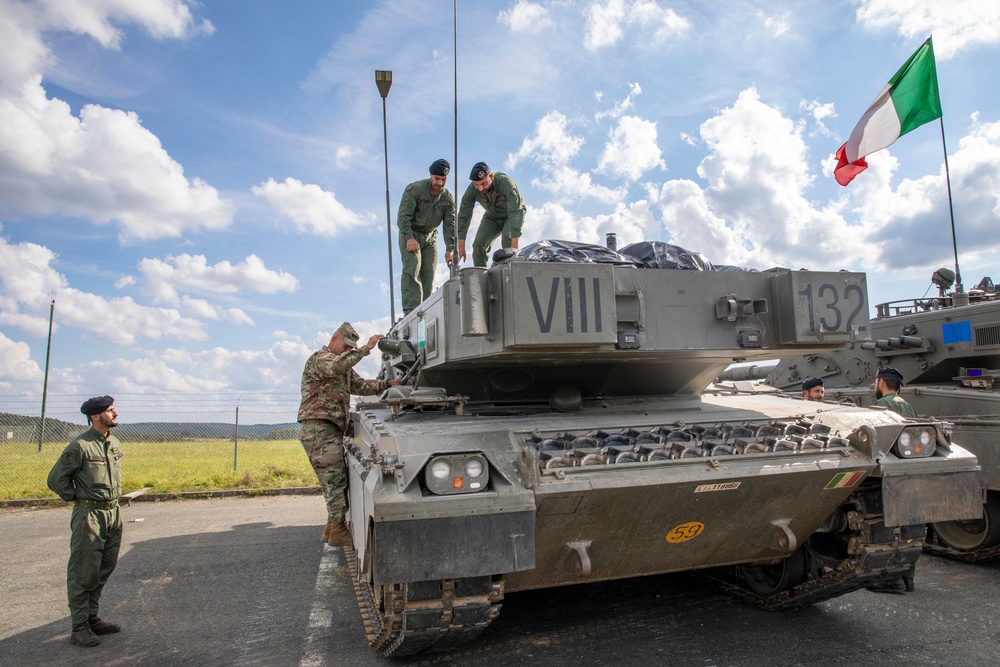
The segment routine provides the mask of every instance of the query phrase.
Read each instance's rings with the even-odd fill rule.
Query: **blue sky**
[[[402,190],[440,156],[454,162],[454,83],[452,1],[298,2],[153,0],[0,1],[0,394],[41,394],[50,299],[56,304],[49,391],[56,394],[128,393],[295,392],[305,358],[346,318],[367,335],[389,328],[389,297],[381,99],[374,84],[375,69],[394,72],[387,104],[393,267],[399,273],[394,214]],[[883,0],[784,2],[520,1],[458,3],[458,161],[447,185],[461,197],[472,163],[481,160],[515,178],[528,208],[522,243],[549,237],[602,244],[606,232],[617,231],[621,244],[644,240],[670,240],[719,263],[868,271],[871,303],[923,295],[936,268],[953,264],[939,124],[927,124],[869,158],[870,168],[845,189],[832,180],[833,155],[883,85],[930,33],[934,34],[964,283],[971,288],[986,274],[1000,280],[1000,92],[995,84],[1000,57],[1000,5],[992,0]],[[371,358],[359,370],[370,376],[377,370]]]

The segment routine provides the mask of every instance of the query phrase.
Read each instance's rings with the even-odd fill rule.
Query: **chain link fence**
[[[118,426],[112,431],[123,444],[122,476],[124,493],[148,487],[150,494],[238,489],[252,491],[317,486],[317,480],[298,439],[299,425],[296,420],[300,397],[297,393],[169,395],[115,393]],[[90,395],[48,395],[43,420],[40,396],[0,396],[0,500],[16,500],[56,498],[46,485],[47,473],[68,442],[90,426],[79,407]]]

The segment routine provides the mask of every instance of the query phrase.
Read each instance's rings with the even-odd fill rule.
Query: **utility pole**
[[[41,412],[39,428],[38,451],[41,454],[42,448],[46,410],[47,386],[49,370],[53,324],[55,300],[52,299],[50,307],[50,316],[48,332],[47,348],[43,386],[43,391],[41,407]]]
[[[392,265],[392,240],[389,183],[388,165],[386,100],[392,81],[392,72],[375,70],[376,84],[382,100],[385,165],[386,195],[387,235],[390,296],[390,307],[391,315],[390,326],[395,323],[394,276]]]

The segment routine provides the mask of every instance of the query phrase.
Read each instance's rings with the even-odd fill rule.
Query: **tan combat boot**
[[[88,623],[77,624],[72,626],[71,641],[74,643],[83,647],[93,647],[99,644],[100,640],[91,630]]]
[[[321,542],[325,544],[328,540],[333,526],[332,522],[328,521],[325,527],[321,540]]]
[[[344,523],[340,523],[332,526],[328,537],[327,544],[334,547],[344,547],[352,545],[352,537],[350,531]]]

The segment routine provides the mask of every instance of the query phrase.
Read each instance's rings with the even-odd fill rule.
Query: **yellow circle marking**
[[[689,522],[679,525],[672,529],[666,536],[667,543],[681,543],[693,539],[703,532],[705,527],[703,523],[699,522]]]

